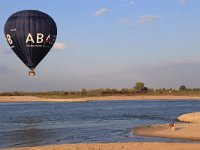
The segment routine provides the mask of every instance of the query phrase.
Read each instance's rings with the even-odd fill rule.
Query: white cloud
[[[152,15],[148,15],[146,16],[142,16],[135,20],[129,18],[125,18],[119,19],[115,22],[118,24],[121,25],[146,25],[155,23],[155,22],[161,17]]]
[[[53,48],[51,49],[62,50],[66,48],[66,45],[60,42],[55,42]]]
[[[134,5],[135,3],[135,1],[133,0],[129,0],[128,3],[130,5]]]
[[[143,16],[139,17],[136,21],[136,24],[140,24],[143,25],[147,24],[151,24],[157,21],[160,17],[151,15],[147,15],[149,16]]]
[[[108,13],[108,9],[106,8],[101,8],[95,12],[95,16],[100,16],[104,15]]]

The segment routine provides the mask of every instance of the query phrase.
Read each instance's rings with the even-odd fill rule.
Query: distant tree
[[[142,82],[136,82],[135,87],[134,85],[134,90],[139,91],[137,92],[141,92],[144,87],[144,83]]]
[[[64,95],[68,95],[69,94],[66,90],[64,93]]]
[[[106,88],[105,91],[105,93],[109,95],[110,94],[112,94],[112,89],[108,88]]]
[[[150,92],[154,92],[156,91],[152,88],[148,88],[148,91]]]
[[[128,94],[129,93],[129,89],[125,88],[123,88],[122,90],[121,88],[121,93],[124,94]]]
[[[73,90],[72,92],[71,90],[70,95],[75,95],[76,94]]]
[[[80,92],[82,96],[83,96],[87,95],[87,90],[84,88],[82,88]]]
[[[143,87],[142,92],[146,93],[147,91],[148,93],[148,88],[147,87]]]
[[[16,91],[12,94],[15,96],[21,96],[22,94],[20,92]]]
[[[118,90],[116,89],[112,89],[112,94],[118,94]]]
[[[155,92],[158,93],[162,93],[162,89],[160,88],[158,89],[156,89]]]
[[[181,85],[179,88],[179,91],[186,91],[187,89],[185,85]]]

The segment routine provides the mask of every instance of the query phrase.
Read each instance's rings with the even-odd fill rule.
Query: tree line
[[[186,86],[185,85],[181,85],[178,90],[170,88],[163,88],[155,89],[146,87],[144,83],[142,82],[136,82],[134,86],[131,88],[121,88],[123,89],[107,88],[91,89],[87,90],[86,88],[83,88],[79,91],[56,91],[36,92],[24,92],[20,91],[8,92],[2,92],[1,91],[0,96],[36,96],[53,98],[58,97],[62,98],[70,97],[68,98],[79,97],[98,96],[110,96],[117,95],[115,96],[121,95],[125,95],[129,96],[134,95],[166,95],[173,94],[175,95],[186,94],[189,92],[195,92],[200,95],[200,90],[199,88],[195,88],[191,89],[192,88],[186,88]]]

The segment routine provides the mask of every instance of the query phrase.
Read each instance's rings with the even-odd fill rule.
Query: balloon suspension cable
[[[30,70],[28,73],[29,76],[35,76],[35,74],[34,70]]]

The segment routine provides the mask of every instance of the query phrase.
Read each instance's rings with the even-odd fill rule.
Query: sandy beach
[[[192,99],[199,99],[200,101],[200,97],[181,96],[165,95],[167,96],[147,96],[144,95],[140,96],[109,96],[93,97],[77,98],[59,99],[52,99],[40,98],[33,96],[0,96],[0,102],[85,102],[89,101],[106,100],[175,100]]]
[[[148,136],[158,137],[173,138],[179,139],[194,140],[200,141],[200,124],[198,123],[179,123],[175,124],[175,129],[171,131],[168,124],[153,125],[138,127],[135,128],[133,132],[137,135]]]
[[[172,143],[154,142],[134,142],[130,143],[109,143],[85,144],[70,144],[56,145],[40,146],[32,147],[14,148],[9,149],[10,150],[199,150],[200,148],[200,144],[184,143]],[[5,149],[5,150],[9,150],[7,149]]]
[[[169,125],[170,124],[160,124],[143,126],[137,127],[133,129],[133,133],[137,135],[148,136],[160,137],[169,138],[173,138],[191,140],[200,141],[200,112],[195,112],[191,113],[183,114],[177,117],[177,121],[178,120],[181,122],[185,122],[183,123],[176,123],[174,124],[174,128],[170,128]]]
[[[158,137],[169,138],[182,139],[194,141],[198,141],[199,144],[200,141],[200,121],[199,112],[193,112],[195,113],[191,113],[180,115],[182,116],[177,117],[177,120],[184,122],[188,122],[186,123],[175,123],[175,124],[174,128],[170,128],[169,125],[170,124],[160,124],[143,126],[137,127],[133,129],[133,133],[137,135],[144,136]],[[200,146],[198,143],[193,145]],[[187,148],[189,149],[193,149],[192,146],[191,148]],[[175,143],[171,144],[174,145]],[[180,149],[184,149],[184,146],[183,148]],[[184,145],[183,143],[182,146]]]

